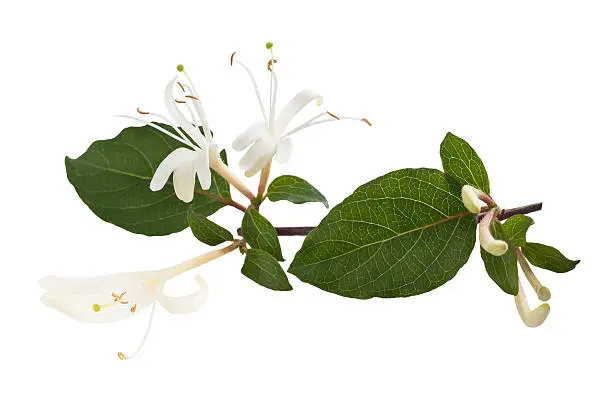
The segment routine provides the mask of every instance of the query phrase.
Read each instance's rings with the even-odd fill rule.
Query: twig
[[[498,216],[498,220],[504,220],[512,216],[519,214],[526,214],[542,210],[543,203],[541,202],[515,208],[502,210]],[[278,236],[305,236],[312,231],[316,227],[308,226],[298,226],[296,227],[275,227]],[[242,228],[239,228],[237,232],[239,236],[242,236]],[[479,215],[479,221],[482,216],[484,215]],[[465,213],[469,215],[469,212]]]

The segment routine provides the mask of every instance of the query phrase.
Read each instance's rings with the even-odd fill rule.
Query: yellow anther
[[[118,352],[118,358],[121,360],[126,360],[128,359],[126,355],[121,352]]]
[[[137,312],[136,311],[137,305],[135,304],[131,307],[130,311],[133,313]]]

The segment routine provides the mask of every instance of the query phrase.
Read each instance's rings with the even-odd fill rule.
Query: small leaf
[[[483,163],[473,148],[465,141],[449,132],[441,144],[440,149],[440,155],[445,173],[455,178],[463,185],[471,185],[479,189],[488,194],[490,190],[488,175]]]
[[[520,215],[515,215],[506,220],[503,224],[503,227],[506,238],[510,240],[514,245],[522,247],[526,245],[526,236],[527,230],[536,222],[530,217],[525,215],[519,214]]]
[[[481,248],[481,254],[487,273],[496,284],[506,293],[516,296],[518,293],[518,273],[517,260],[514,251],[514,246],[510,240],[505,236],[503,226],[499,221],[494,221],[491,226],[491,232],[494,238],[506,241],[508,244],[508,249],[504,255],[500,256],[495,256],[487,252]]]
[[[95,214],[102,219],[134,233],[149,235],[166,235],[180,231],[187,227],[187,212],[191,206],[203,207],[206,212],[213,213],[226,205],[211,197],[211,194],[229,200],[229,183],[213,171],[211,188],[203,192],[198,183],[194,200],[190,203],[184,203],[176,197],[170,180],[161,191],[153,192],[148,188],[154,172],[165,157],[182,144],[150,126],[124,128],[115,139],[95,141],[84,154],[74,160],[66,156],[65,163],[68,178],[80,197]],[[165,129],[176,134],[172,127],[162,124],[157,124]]]
[[[279,261],[284,261],[282,254],[279,240],[276,231],[271,223],[256,210],[250,207],[245,214],[242,223],[242,233],[247,243],[254,248],[263,250],[271,254]]]
[[[265,251],[251,248],[247,251],[244,264],[241,271],[243,275],[255,282],[267,288],[278,291],[290,291],[292,288],[284,271],[276,259],[272,255]]]
[[[349,197],[332,209],[322,221],[305,239],[302,247],[295,257],[288,271],[307,283],[336,294],[348,297],[364,299],[375,297],[405,297],[421,294],[434,289],[452,279],[469,258],[475,244],[476,218],[464,208],[461,198],[461,185],[440,171],[433,169],[421,168],[394,171],[362,185]]]
[[[528,242],[523,249],[523,253],[530,263],[537,267],[553,271],[559,273],[564,273],[573,270],[580,261],[581,260],[571,260],[567,258],[558,250],[550,246],[538,243],[534,243]]]
[[[233,241],[233,234],[219,225],[211,221],[207,218],[210,214],[202,210],[202,207],[191,207],[188,213],[188,223],[195,237],[202,242],[208,245],[213,246],[220,244],[226,241]]]
[[[321,202],[328,208],[329,206],[327,200],[319,191],[306,181],[296,176],[283,175],[272,181],[268,187],[267,194],[269,200],[275,202],[281,200],[286,200],[296,204],[300,204],[310,202]]]

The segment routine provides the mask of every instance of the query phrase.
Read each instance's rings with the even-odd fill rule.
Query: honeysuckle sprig
[[[201,265],[227,254],[240,246],[240,242],[236,241],[223,248],[199,256],[174,266],[155,271],[129,272],[85,278],[66,278],[54,276],[46,276],[40,280],[39,285],[45,292],[40,299],[44,304],[82,322],[113,322],[133,316],[150,307],[151,311],[146,330],[136,351],[130,354],[119,352],[118,357],[123,360],[136,356],[142,349],[150,331],[157,302],[169,312],[173,314],[185,314],[197,311],[205,304],[208,298],[208,290],[205,280],[197,274],[195,278],[199,287],[196,292],[182,297],[173,297],[163,294],[164,285],[173,278]]]
[[[255,196],[242,181],[231,172],[225,163],[221,160],[219,147],[214,142],[207,118],[199,96],[189,77],[185,71],[183,65],[178,65],[177,69],[185,78],[185,83],[180,82],[178,76],[169,81],[164,91],[164,102],[170,118],[160,114],[137,109],[138,114],[155,119],[160,119],[174,128],[175,134],[148,120],[139,117],[120,115],[146,124],[160,131],[164,134],[182,143],[185,147],[180,147],[171,152],[160,164],[156,170],[150,183],[150,190],[159,192],[173,175],[173,187],[178,198],[185,202],[191,202],[194,198],[196,175],[201,187],[205,190],[210,188],[212,178],[210,169],[213,169],[223,177],[251,201]],[[177,98],[176,93],[181,93]],[[185,113],[189,115],[188,119]]]
[[[240,166],[248,177],[262,170],[262,176],[260,181],[259,196],[263,193],[262,188],[267,182],[271,162],[273,158],[280,163],[287,162],[292,154],[293,148],[293,143],[290,136],[308,128],[324,123],[341,120],[356,120],[372,125],[367,119],[337,115],[325,110],[320,111],[308,120],[289,130],[288,127],[296,115],[312,102],[316,102],[318,106],[322,106],[323,100],[320,94],[311,90],[303,90],[299,92],[277,113],[277,102],[278,80],[276,70],[277,61],[272,52],[273,46],[271,42],[265,45],[270,52],[270,59],[267,65],[270,75],[270,84],[269,103],[265,106],[258,86],[251,71],[243,62],[238,59],[236,52],[231,55],[230,62],[232,66],[239,66],[246,71],[253,86],[263,120],[254,124],[249,127],[234,140],[233,148],[238,151],[248,149],[240,161]]]

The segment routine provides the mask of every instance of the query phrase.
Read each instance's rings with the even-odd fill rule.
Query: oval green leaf
[[[220,244],[226,241],[233,241],[233,234],[219,225],[211,221],[207,218],[210,214],[206,212],[204,207],[191,207],[188,212],[188,223],[195,237],[202,242],[208,245],[213,246]]]
[[[246,212],[243,218],[242,225],[242,233],[247,243],[254,248],[263,250],[269,253],[279,261],[284,261],[277,233],[272,224],[262,215],[256,210],[256,209],[250,208]]]
[[[303,246],[297,254],[288,271],[307,283],[314,285],[324,290],[344,296],[364,299],[374,297],[405,297],[421,294],[436,288],[453,278],[468,259],[475,243],[476,218],[466,211],[461,200],[461,185],[438,170],[422,168],[394,171],[365,184],[333,209],[305,239]]]
[[[513,216],[508,219],[503,223],[503,227],[504,233],[507,239],[511,241],[514,245],[522,247],[526,245],[526,235],[528,230],[535,222],[531,217],[521,214]]]
[[[171,152],[183,145],[150,126],[124,128],[116,138],[108,140],[95,141],[84,154],[75,159],[65,158],[67,177],[84,203],[100,218],[134,233],[149,235],[166,235],[180,231],[187,227],[187,213],[190,206],[204,207],[205,212],[213,213],[225,205],[217,199],[229,199],[229,185],[225,179],[213,172],[212,185],[208,191],[204,191],[198,186],[194,200],[188,204],[181,201],[175,196],[171,181],[160,191],[154,192],[149,189],[150,180],[161,161]],[[174,132],[168,125],[158,124],[168,130]]]
[[[272,255],[265,251],[251,248],[247,251],[244,264],[241,271],[243,275],[255,282],[269,289],[279,291],[290,291],[292,288],[284,271],[276,259]]]
[[[553,271],[559,273],[564,273],[573,270],[580,261],[581,260],[571,260],[564,256],[560,251],[553,247],[538,243],[528,242],[523,249],[523,253],[530,263],[537,267]]]
[[[328,209],[329,205],[325,197],[314,187],[306,181],[296,176],[284,175],[277,178],[271,182],[267,190],[267,198],[274,202],[281,200],[286,200],[296,204],[301,204],[309,202],[322,202]]]
[[[485,251],[481,247],[481,256],[488,274],[493,281],[506,293],[516,296],[518,293],[518,273],[517,260],[514,251],[514,245],[505,235],[503,225],[498,221],[494,221],[491,226],[491,233],[496,239],[505,240],[508,244],[508,250],[501,256],[495,256]]]
[[[483,163],[473,148],[464,140],[449,132],[441,144],[440,149],[440,154],[443,166],[444,172],[458,180],[463,185],[471,185],[489,194],[490,190],[488,175]]]

